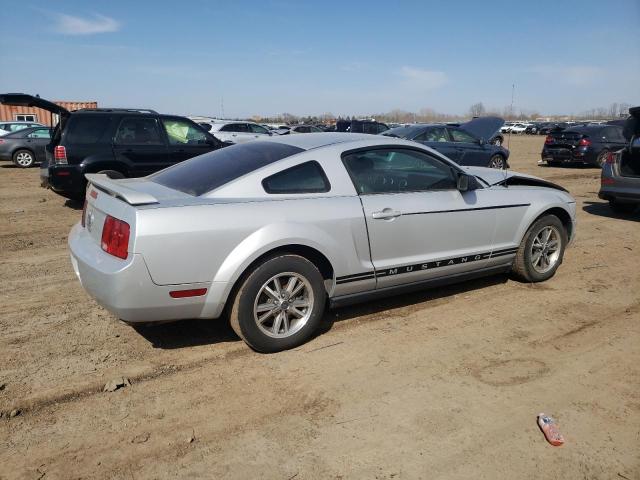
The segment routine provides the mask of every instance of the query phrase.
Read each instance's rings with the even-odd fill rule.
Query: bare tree
[[[484,115],[486,111],[484,106],[482,102],[478,102],[470,106],[469,113],[471,117],[477,117],[482,116]]]

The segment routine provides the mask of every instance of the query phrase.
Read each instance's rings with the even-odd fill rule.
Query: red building
[[[41,123],[50,126],[57,124],[57,116],[48,111],[39,108],[31,107],[12,106],[0,104],[0,121],[32,121]],[[53,101],[53,103],[61,106],[70,111],[81,109],[94,109],[99,107],[96,101],[83,102],[62,101]]]

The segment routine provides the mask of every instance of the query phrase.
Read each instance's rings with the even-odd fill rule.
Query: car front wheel
[[[284,254],[267,259],[251,272],[243,281],[235,296],[230,312],[230,322],[233,329],[250,347],[259,352],[268,353],[276,352],[296,347],[308,340],[318,327],[324,311],[326,300],[326,294],[322,276],[316,266],[307,259],[297,255]]]
[[[502,155],[497,154],[492,156],[487,167],[499,169],[503,169],[506,167],[504,157],[503,158]]]
[[[534,223],[525,234],[517,252],[513,267],[514,273],[521,279],[528,282],[537,282],[544,281],[552,277],[562,262],[564,252],[567,242],[567,233],[561,221],[554,215],[545,215]]]
[[[15,165],[21,168],[28,168],[33,166],[35,162],[34,154],[30,150],[22,149],[15,152],[13,156],[13,161]]]

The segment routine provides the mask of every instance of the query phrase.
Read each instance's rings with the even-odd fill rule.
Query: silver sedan
[[[563,188],[534,177],[480,167],[460,167],[437,152],[417,143],[388,137],[343,133],[321,133],[314,135],[292,135],[227,147],[186,161],[145,178],[113,180],[99,174],[87,175],[89,182],[82,220],[71,231],[69,241],[73,266],[84,288],[102,305],[129,323],[187,319],[228,317],[236,333],[257,351],[272,352],[294,347],[306,341],[318,327],[326,306],[335,306],[511,270],[527,283],[546,280],[554,275],[575,232],[575,201]]]

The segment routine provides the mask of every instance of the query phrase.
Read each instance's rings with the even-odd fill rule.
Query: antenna
[[[221,100],[221,119],[225,119],[224,108],[224,98],[222,95]]]
[[[510,110],[509,112],[511,117],[513,117],[514,94],[515,92],[515,84],[512,84],[512,92]],[[507,148],[511,148],[510,147],[511,129],[509,129],[507,143]]]

